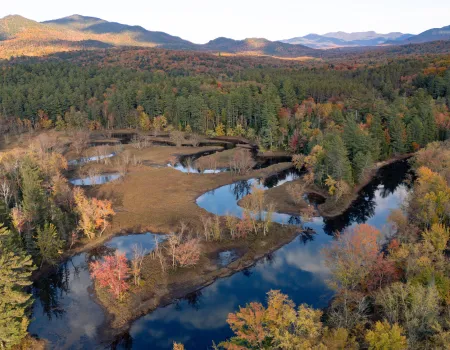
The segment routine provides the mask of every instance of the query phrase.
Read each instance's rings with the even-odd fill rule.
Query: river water
[[[168,306],[159,308],[153,312],[135,321],[128,332],[118,337],[114,344],[98,344],[98,331],[104,321],[104,315],[100,307],[90,298],[92,283],[89,277],[88,264],[117,249],[129,254],[132,244],[139,243],[150,252],[155,243],[153,234],[123,236],[114,238],[104,247],[78,255],[58,267],[54,273],[34,284],[33,291],[36,301],[33,308],[33,319],[29,328],[30,333],[49,340],[51,348],[89,349],[94,348],[145,349],[171,349],[174,341],[185,343],[186,349],[206,349],[212,345],[212,341],[218,343],[232,335],[226,321],[228,314],[251,301],[265,302],[267,291],[277,289],[287,294],[296,304],[305,303],[315,307],[325,307],[333,295],[325,283],[329,274],[319,251],[333,239],[333,233],[355,224],[365,222],[382,229],[391,210],[399,207],[408,194],[408,166],[406,160],[382,168],[376,178],[360,192],[357,200],[341,215],[333,219],[315,218],[303,225],[317,231],[312,235],[301,235],[285,246],[258,262],[252,267],[226,278],[220,279],[209,286]],[[221,187],[198,197],[197,204],[212,213],[222,215],[227,213],[239,216],[242,210],[236,203],[251,190],[252,185],[269,188],[297,178],[297,174],[288,171],[262,182],[253,179]],[[277,213],[273,220],[283,223],[299,224],[301,218]]]

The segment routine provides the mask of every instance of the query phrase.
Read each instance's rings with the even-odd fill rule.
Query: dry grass
[[[207,213],[196,204],[196,198],[206,192],[218,187],[229,184],[241,179],[247,179],[253,177],[262,177],[277,173],[290,167],[291,163],[281,163],[267,168],[252,172],[245,176],[235,177],[228,173],[215,174],[185,174],[170,168],[156,168],[146,167],[132,168],[125,178],[123,182],[114,182],[100,186],[95,189],[91,189],[91,194],[103,198],[112,200],[117,213],[113,220],[112,231],[141,232],[150,231],[168,233],[176,228],[181,220],[195,227],[200,227],[199,216]]]
[[[230,165],[230,161],[233,159],[237,152],[246,152],[250,153],[250,150],[243,150],[238,147],[220,152],[217,152],[213,154],[201,157],[196,160],[196,164],[216,164],[216,168],[228,168]],[[252,165],[255,165],[254,161]]]

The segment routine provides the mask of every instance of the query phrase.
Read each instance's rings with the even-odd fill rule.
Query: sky
[[[417,34],[428,29],[450,25],[450,0],[444,0],[327,0],[304,1],[300,0],[227,0],[223,1],[211,0],[128,0],[117,1],[91,0],[62,1],[58,0],[15,0],[11,1],[1,0],[0,17],[12,14],[18,14],[33,20],[41,21],[59,18],[75,14],[97,17],[107,20],[132,25],[139,25],[149,30],[166,32],[196,43],[203,43],[221,36],[236,39],[242,39],[250,37],[262,37],[272,40],[281,40],[313,33],[322,34],[333,31],[344,31],[349,32],[375,30],[379,33],[398,32]]]

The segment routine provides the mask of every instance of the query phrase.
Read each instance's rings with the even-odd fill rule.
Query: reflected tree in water
[[[133,347],[133,339],[131,335],[127,332],[117,336],[113,343],[110,344],[110,346],[105,346],[105,349],[109,348],[113,350],[121,349],[126,350],[131,350]]]
[[[64,308],[61,306],[60,299],[66,294],[70,292],[69,284],[70,280],[70,269],[68,265],[72,263],[71,259],[65,263],[59,265],[56,270],[44,278],[41,278],[34,283],[33,288],[33,295],[35,299],[40,301],[43,311],[50,321],[54,317],[58,318],[62,317],[65,312]]]
[[[186,300],[188,304],[189,305],[196,310],[198,310],[200,307],[200,303],[202,295],[202,291],[200,290],[190,293],[184,297],[184,300]]]
[[[252,187],[251,181],[244,180],[236,182],[231,187],[232,192],[235,196],[236,200],[239,200],[244,197],[250,194],[251,192],[251,185]]]
[[[377,191],[383,199],[394,193],[400,185],[404,185],[410,168],[407,161],[400,161],[389,165],[380,169],[376,177],[366,186],[360,191],[357,198],[347,210],[342,214],[333,218],[324,218],[324,231],[328,234],[333,236],[336,232],[340,232],[349,226],[353,223],[364,223],[370,218],[374,216],[377,204],[375,199]]]

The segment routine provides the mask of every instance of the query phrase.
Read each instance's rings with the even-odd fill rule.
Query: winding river
[[[333,295],[325,283],[328,273],[320,253],[321,249],[333,239],[333,233],[355,224],[366,222],[379,228],[383,227],[391,210],[399,207],[408,193],[408,165],[405,160],[382,168],[370,184],[361,190],[357,199],[343,214],[332,219],[318,217],[303,225],[315,229],[316,235],[300,235],[290,243],[258,262],[252,267],[220,280],[170,305],[158,309],[134,322],[128,333],[122,335],[112,344],[100,344],[98,339],[99,327],[104,326],[105,317],[101,308],[92,298],[92,282],[89,277],[88,264],[117,249],[130,255],[132,244],[140,244],[149,251],[154,247],[156,236],[151,233],[116,237],[112,239],[103,247],[76,256],[61,265],[50,275],[33,284],[33,293],[36,300],[33,307],[33,319],[29,327],[30,333],[49,340],[51,348],[89,349],[94,348],[141,349],[171,349],[174,341],[185,343],[186,349],[206,349],[212,345],[212,341],[218,343],[232,335],[226,321],[227,315],[250,301],[264,302],[268,291],[276,288],[290,296],[296,304],[305,303],[315,307],[325,307]],[[242,210],[237,204],[240,199],[251,191],[253,184],[267,189],[297,178],[298,174],[286,171],[263,182],[253,179],[224,186],[204,194],[197,199],[197,204],[212,213],[222,215],[227,213],[240,216]],[[300,224],[300,218],[276,212],[274,220],[281,223]],[[227,252],[219,261],[235,259],[232,252]]]

